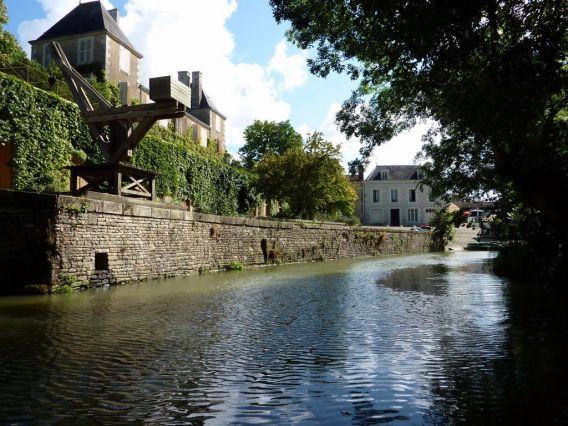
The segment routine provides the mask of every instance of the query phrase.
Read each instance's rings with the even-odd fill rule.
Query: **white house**
[[[377,166],[367,178],[361,182],[361,199],[362,223],[368,225],[417,226],[424,224],[429,224],[435,209],[441,207],[441,203],[437,200],[432,198],[429,187],[419,183],[422,177],[416,165],[390,165],[386,166]]]

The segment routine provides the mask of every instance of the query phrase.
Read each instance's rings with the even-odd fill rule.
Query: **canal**
[[[564,292],[512,285],[490,273],[490,254],[461,252],[352,261],[314,263],[153,281],[102,290],[50,297],[0,298],[0,424],[228,424],[251,423],[282,424],[399,424],[404,425],[495,424],[565,424],[568,414],[568,319]]]

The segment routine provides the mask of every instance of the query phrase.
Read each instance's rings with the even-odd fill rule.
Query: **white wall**
[[[391,225],[391,209],[399,209],[400,219],[401,226],[409,226],[427,224],[429,223],[433,213],[426,211],[441,207],[441,202],[430,202],[429,199],[430,188],[424,185],[420,186],[417,181],[412,180],[398,181],[374,181],[363,181],[363,223],[371,225]],[[408,222],[408,209],[418,209],[418,216],[415,222]],[[391,200],[391,189],[398,189],[398,202],[392,202]],[[416,191],[416,202],[409,202],[409,192],[412,188]],[[380,190],[380,202],[374,202],[373,200],[373,190]]]

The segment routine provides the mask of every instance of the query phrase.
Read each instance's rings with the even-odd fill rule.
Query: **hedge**
[[[12,189],[45,192],[67,191],[69,187],[69,173],[64,167],[71,165],[73,159],[100,162],[100,153],[92,142],[86,126],[82,122],[77,106],[52,94],[35,88],[19,79],[0,72],[0,142],[13,143],[12,173]],[[221,156],[208,149],[198,146],[188,137],[182,137],[169,130],[155,126],[134,151],[133,164],[159,173],[157,181],[157,194],[161,197],[168,196],[177,201],[190,201],[197,210],[207,213],[230,215],[247,213],[256,203],[257,196],[253,189],[254,177],[242,169],[227,164]]]

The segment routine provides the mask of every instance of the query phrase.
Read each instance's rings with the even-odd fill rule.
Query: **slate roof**
[[[387,180],[418,180],[418,176],[417,174],[418,170],[417,166],[409,165],[388,165],[384,166],[376,166],[372,173],[371,173],[366,180],[380,180],[380,171],[387,171]]]
[[[204,90],[203,93],[200,105],[196,108],[192,108],[187,111],[191,114],[192,109],[196,110],[205,109],[209,109],[213,111],[223,119],[226,120],[226,116],[223,115],[215,105],[212,100],[206,93]]]
[[[55,24],[38,38],[30,43],[42,41],[58,39],[66,37],[98,32],[106,32],[115,40],[129,49],[138,57],[142,59],[142,56],[134,47],[120,28],[118,24],[99,1],[93,1],[80,4]]]

